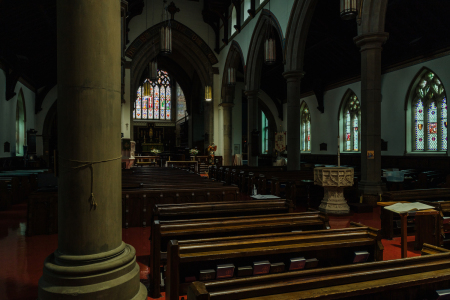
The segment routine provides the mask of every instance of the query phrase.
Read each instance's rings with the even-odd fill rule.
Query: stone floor
[[[0,300],[37,300],[38,281],[42,274],[44,259],[57,248],[57,235],[44,235],[29,237],[25,237],[26,221],[26,204],[14,205],[11,210],[0,212]],[[123,240],[136,248],[137,254],[137,260],[141,269],[141,279],[145,285],[149,270],[148,266],[149,254],[149,243],[150,227],[145,228],[136,228],[122,229]],[[362,213],[339,217],[330,217],[330,224],[332,228],[339,228],[348,227],[350,220],[380,229],[380,209],[376,208],[373,213]],[[382,240],[385,249],[384,254],[384,260],[388,260],[400,258],[400,238],[396,238],[392,241]],[[413,250],[414,236],[409,236],[408,241],[408,256],[418,256],[421,252]]]

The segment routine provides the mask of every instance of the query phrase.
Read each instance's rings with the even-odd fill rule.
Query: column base
[[[321,203],[319,207],[319,211],[332,215],[345,215],[350,213],[350,208],[347,203],[344,197],[343,192],[344,187],[328,186],[324,186],[324,198]]]
[[[45,259],[43,274],[39,281],[38,300],[56,299],[60,300],[67,299],[83,299],[134,300],[143,300],[147,299],[147,290],[144,285],[140,283],[140,270],[135,257],[136,252],[132,246],[122,243],[118,251],[110,251],[115,254],[105,258],[103,254],[84,256],[66,256],[60,255],[57,251]]]
[[[376,203],[380,201],[380,195],[381,195],[386,191],[386,187],[384,183],[380,181],[381,182],[373,182],[361,181],[358,185],[359,190],[361,193],[363,197],[363,203],[372,205],[376,206],[378,204]]]

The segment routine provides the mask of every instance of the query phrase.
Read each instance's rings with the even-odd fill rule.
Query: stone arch
[[[286,62],[285,71],[303,71],[303,60],[305,52],[305,46],[311,20],[318,0],[299,0],[294,3],[287,27],[285,52]]]
[[[233,40],[231,43],[225,63],[223,73],[222,80],[222,84],[221,95],[222,99],[225,99],[225,93],[226,95],[228,69],[233,66],[237,71],[241,65],[244,71],[245,69],[245,63],[243,53],[239,43]],[[244,77],[244,81],[245,83],[245,79]]]
[[[216,64],[218,61],[215,55],[204,40],[198,35],[186,26],[172,19],[172,39],[173,51],[181,55],[187,62],[196,67],[198,74],[203,85],[212,83],[211,79],[213,72],[212,65]],[[163,23],[159,23],[151,27],[139,35],[131,44],[126,51],[126,56],[132,59],[130,70],[132,100],[134,97],[134,92],[140,84],[139,81],[143,72],[147,67],[149,62],[158,55],[160,47],[160,29]],[[181,67],[184,64],[180,63]]]
[[[251,39],[248,53],[247,58],[247,64],[245,70],[245,82],[246,90],[251,91],[255,90],[259,90],[261,78],[261,73],[263,62],[262,62],[264,53],[263,48],[264,46],[265,34],[268,23],[271,19],[273,21],[273,25],[281,43],[283,57],[283,61],[285,60],[284,55],[284,36],[280,25],[276,17],[270,11],[263,9],[256,25]]]
[[[172,20],[172,54],[167,56],[162,56],[158,61],[162,61],[167,68],[166,70],[171,74],[180,86],[185,94],[188,106],[194,97],[200,95],[190,95],[189,91],[193,89],[194,75],[197,74],[202,87],[209,85],[213,85],[213,65],[219,62],[217,58],[206,42],[202,38],[189,28],[178,21]],[[137,89],[141,83],[141,76],[146,69],[150,61],[157,57],[160,51],[160,29],[163,23],[159,23],[142,32],[131,44],[126,51],[126,56],[132,59],[130,69],[130,98],[135,99]],[[185,71],[181,72],[175,70],[175,65]],[[131,138],[133,135],[133,126],[131,126]],[[129,113],[132,114],[132,108]],[[133,100],[130,103],[132,106]]]
[[[385,22],[388,0],[364,0],[363,5],[361,17],[361,23],[358,27],[358,35],[361,35],[375,33],[380,33],[384,32],[385,28]]]

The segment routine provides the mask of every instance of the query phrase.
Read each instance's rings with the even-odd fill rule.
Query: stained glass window
[[[346,100],[343,111],[343,115],[344,119],[343,122],[344,146],[344,150],[349,152],[354,151],[360,151],[359,143],[360,139],[360,120],[361,116],[360,105],[360,101],[354,93],[351,93]]]
[[[133,111],[133,119],[148,120],[171,120],[171,111],[172,107],[171,98],[171,88],[170,79],[168,73],[162,70],[158,70],[158,78],[154,82],[149,79],[144,80],[143,86],[138,87],[136,102],[135,100]]]
[[[186,104],[186,100],[183,92],[180,86],[178,84],[177,86],[176,104],[177,106],[177,121],[181,119],[185,118],[186,114],[186,108],[187,110]]]
[[[412,109],[414,124],[413,137],[413,151],[427,151],[431,152],[447,150],[447,103],[444,89],[441,82],[433,72],[426,72],[420,80],[415,88],[415,101],[412,102]]]
[[[304,103],[301,108],[301,150],[303,151],[310,152],[311,150],[311,117],[310,112],[308,106]]]

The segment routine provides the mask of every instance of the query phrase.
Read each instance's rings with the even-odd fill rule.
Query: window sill
[[[420,152],[411,152],[405,153],[405,156],[441,156],[445,157],[448,156],[447,152],[445,151],[440,151],[432,152],[422,151]]]

